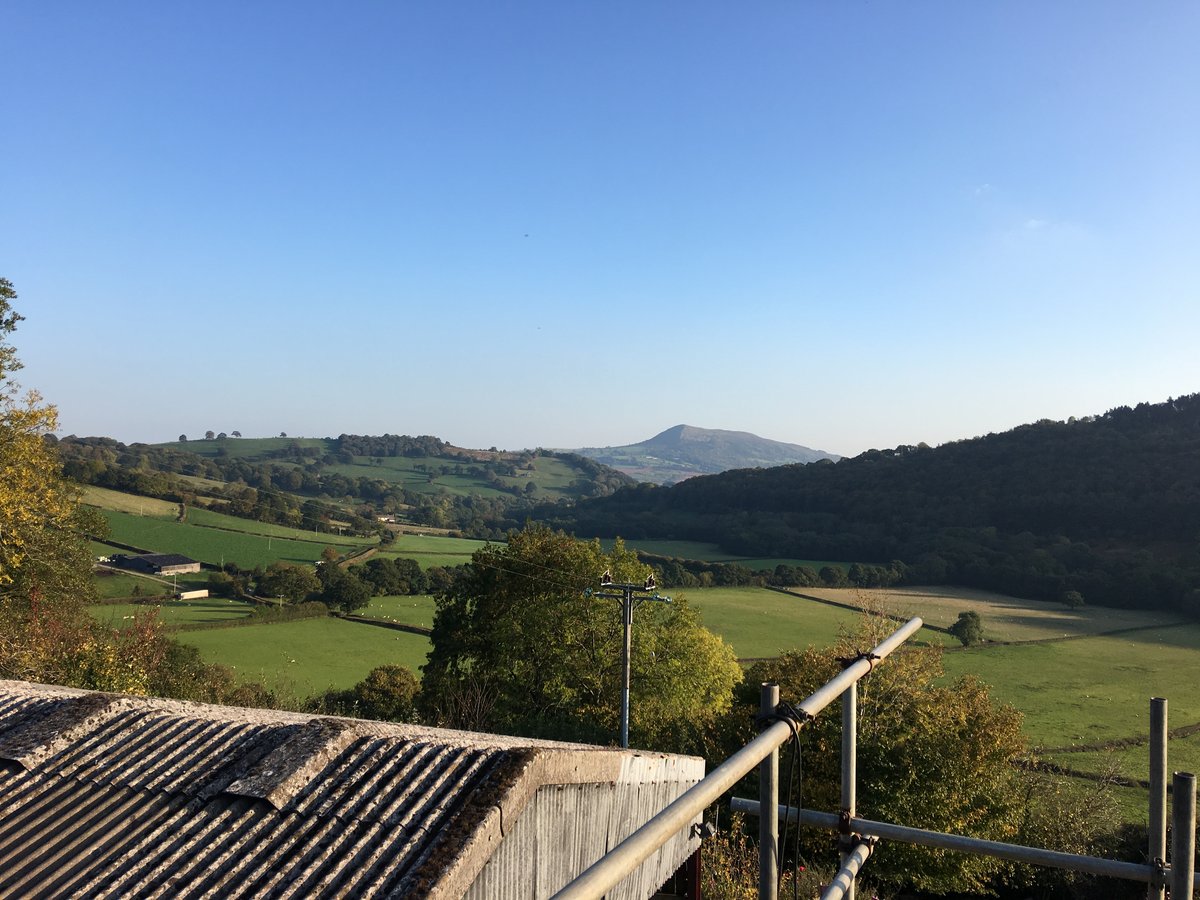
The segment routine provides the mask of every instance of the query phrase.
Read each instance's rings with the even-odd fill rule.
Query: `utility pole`
[[[601,581],[601,588],[608,588],[621,593],[597,593],[592,596],[621,601],[623,632],[622,666],[623,672],[623,683],[621,701],[621,728],[620,739],[622,748],[628,748],[631,658],[631,635],[634,610],[647,600],[659,602],[670,603],[672,599],[656,594],[656,584],[652,573],[642,585],[630,583],[613,583],[610,569],[603,574]],[[644,593],[650,596],[637,596]]]

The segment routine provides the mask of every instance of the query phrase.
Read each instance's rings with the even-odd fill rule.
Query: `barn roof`
[[[180,554],[142,554],[129,558],[134,560],[138,560],[152,566],[163,567],[195,564],[197,561]]]
[[[541,884],[536,892],[511,883],[502,893],[509,896],[546,896],[703,775],[701,759],[293,713],[212,706],[0,681],[0,897],[24,897],[453,897],[482,895],[474,886],[482,872],[495,895],[505,867],[486,867],[507,836],[522,832],[532,848],[541,830],[578,835],[566,861],[553,861],[542,847]],[[548,790],[561,793],[564,785],[602,792],[608,801],[579,803],[569,819],[525,827],[521,818],[527,808],[553,811],[562,801],[534,802]],[[621,895],[647,897],[695,847],[686,836]]]

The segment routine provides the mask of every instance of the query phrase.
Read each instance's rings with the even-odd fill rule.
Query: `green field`
[[[223,521],[229,528],[206,527],[195,522],[182,523],[133,515],[103,508],[101,513],[109,523],[112,540],[158,553],[179,553],[213,565],[231,561],[246,568],[278,561],[309,563],[319,559],[324,546],[334,546],[342,553],[367,545],[366,539],[324,535],[314,536],[309,532],[264,524],[203,511],[196,511],[197,517],[210,522]],[[249,533],[234,526],[257,529],[282,529],[284,533],[301,537],[277,537],[268,533]]]
[[[94,574],[93,581],[96,586],[98,596],[103,599],[131,597],[137,594],[150,595],[166,593],[172,589],[170,582],[165,583],[154,578],[124,573],[115,573],[108,569],[103,569]]]
[[[88,607],[90,614],[98,620],[119,627],[132,621],[136,614],[151,611],[157,611],[160,621],[169,626],[191,625],[245,618],[250,615],[254,608],[252,604],[226,598],[207,598],[187,601],[170,601],[159,604],[143,603],[103,604]]]
[[[433,597],[426,595],[417,595],[413,596],[386,596],[373,598],[367,609],[360,610],[358,614],[374,618],[427,628],[432,628],[435,605]]]
[[[1052,747],[1067,747],[1146,733],[1149,697],[1168,697],[1174,724],[1200,722],[1200,699],[1194,688],[1200,681],[1200,625],[1183,625],[1116,636],[1101,636],[1044,644],[1009,646],[984,646],[944,655],[945,668],[950,675],[973,673],[992,686],[994,696],[1017,707],[1025,716],[1025,731],[1036,742]]]
[[[953,624],[961,612],[971,610],[979,614],[983,623],[985,639],[992,641],[1046,640],[1122,629],[1169,625],[1179,621],[1179,617],[1170,613],[1090,607],[1071,610],[1059,604],[1024,600],[985,591],[954,587],[893,588],[868,590],[849,588],[814,588],[792,588],[796,592],[855,606],[871,605],[883,611],[906,617],[919,614],[927,624],[945,628]]]
[[[330,687],[345,689],[363,679],[373,667],[385,664],[403,664],[419,674],[430,646],[428,639],[419,635],[330,617],[275,624],[246,625],[241,627],[182,632],[177,635],[179,640],[197,647],[206,661],[230,665],[247,680],[259,680],[276,689],[303,697],[324,691]]]
[[[852,631],[860,617],[857,613],[763,588],[743,587],[739,588],[691,588],[670,593],[683,597],[700,612],[705,627],[721,636],[732,645],[740,659],[772,657],[790,649],[827,645],[834,642],[842,631]],[[936,634],[922,630],[916,641],[937,640]]]
[[[83,488],[83,502],[88,505],[129,513],[135,515],[167,519],[176,519],[179,511],[179,504],[169,501],[139,496],[86,484]]]

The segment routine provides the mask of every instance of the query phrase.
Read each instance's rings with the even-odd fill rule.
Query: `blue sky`
[[[564,447],[626,444],[679,423],[747,431],[845,454],[921,441],[936,443],[1200,390],[1200,12],[1198,3],[640,2],[569,3],[8,2],[1,9],[0,271],[20,292],[22,380],[59,406],[64,433],[153,441],[236,428],[245,434],[431,433],[463,446]]]

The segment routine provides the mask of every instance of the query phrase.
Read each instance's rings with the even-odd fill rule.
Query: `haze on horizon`
[[[0,109],[7,131],[0,172],[0,273],[18,289],[20,380],[60,407],[62,432],[155,442],[236,429],[246,435],[431,434],[466,447],[604,447],[640,442],[677,423],[751,433],[844,455],[923,441],[931,444],[1200,391],[1200,180],[1195,176],[1200,135],[1200,7],[1193,3],[819,4],[438,4],[52,4],[14,0],[1,12]]]

